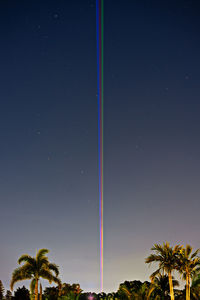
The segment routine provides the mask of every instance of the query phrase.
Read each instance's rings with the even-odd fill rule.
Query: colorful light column
[[[99,166],[99,213],[100,235],[100,281],[101,293],[103,290],[103,0],[96,0],[96,17],[97,39],[97,87],[98,109],[98,152],[99,158],[98,156]]]

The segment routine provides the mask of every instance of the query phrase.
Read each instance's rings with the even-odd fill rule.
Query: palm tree
[[[129,287],[125,284],[121,284],[118,291],[119,297],[121,299],[125,299],[130,300],[134,299],[135,300],[139,300],[148,299],[149,290],[150,286],[150,283],[148,282],[141,283],[142,284],[138,284],[138,288],[132,288],[134,289],[128,288]]]
[[[132,299],[139,300],[144,300],[148,299],[149,290],[150,286],[150,283],[144,282],[139,289],[135,292],[133,292],[133,296],[134,298]]]
[[[40,282],[40,289],[39,300],[42,300],[42,284]]]
[[[45,255],[50,251],[47,249],[41,249],[36,253],[36,257],[31,257],[30,255],[26,254],[22,255],[19,259],[18,262],[20,265],[23,261],[25,263],[24,264],[13,271],[12,276],[12,278],[10,284],[11,290],[13,290],[13,287],[15,283],[22,280],[31,279],[30,289],[31,291],[35,290],[35,300],[38,300],[38,284],[40,277],[49,281],[49,283],[56,282],[60,287],[61,281],[58,277],[59,273],[58,267],[56,264],[48,262],[48,257]]]
[[[196,300],[200,299],[200,275],[198,274],[196,275],[194,275],[192,279],[191,290],[191,298],[192,300],[194,299]]]
[[[182,248],[179,254],[177,264],[177,270],[181,273],[184,280],[186,280],[186,300],[190,300],[190,290],[191,278],[196,274],[199,269],[200,263],[200,259],[198,256],[200,249],[197,249],[192,255],[192,248],[190,245],[186,245],[186,248],[182,247]]]
[[[4,292],[5,290],[1,280],[0,281],[0,300],[2,300],[4,297]]]
[[[124,284],[120,284],[120,286],[118,292],[117,292],[120,299],[125,300],[131,300],[132,298],[132,293],[130,289]]]
[[[163,275],[159,273],[153,280],[151,284],[150,290],[148,295],[148,299],[153,292],[154,294],[154,296],[158,296],[163,300],[168,299],[170,291],[169,284],[169,280],[168,275],[165,274]],[[179,282],[177,280],[176,281],[172,275],[172,281],[173,287],[175,287],[179,286]]]
[[[177,258],[179,252],[181,248],[178,244],[174,248],[170,246],[168,242],[164,243],[163,244],[163,245],[158,244],[154,244],[154,245],[151,249],[151,250],[156,252],[152,254],[146,258],[145,263],[149,263],[156,262],[160,265],[159,266],[158,268],[150,277],[152,281],[156,276],[157,275],[162,272],[167,274],[169,279],[169,283],[171,300],[174,300],[174,295],[172,277],[172,273],[175,268],[176,268]]]

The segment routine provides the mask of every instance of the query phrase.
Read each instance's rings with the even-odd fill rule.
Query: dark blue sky
[[[17,258],[24,253],[35,254],[36,248],[47,247],[51,251],[49,257],[60,266],[62,281],[71,283],[79,282],[84,290],[99,290],[98,167],[97,129],[96,6],[95,0],[66,1],[62,0],[28,1],[1,0],[0,5],[0,29],[1,37],[0,60],[0,142],[0,193],[1,205],[0,218],[1,238],[0,261],[1,265],[0,278],[8,289],[11,273],[17,265]],[[147,279],[151,271],[144,263],[144,259],[148,254],[153,243],[167,240],[171,242],[191,243],[195,248],[200,246],[199,223],[200,127],[199,117],[200,109],[200,34],[200,7],[197,0],[167,0],[163,1],[125,0],[121,1],[105,0],[104,23],[105,34],[104,39],[104,83],[105,87],[104,102],[104,208],[105,262],[104,284],[106,291],[115,290],[123,280]]]

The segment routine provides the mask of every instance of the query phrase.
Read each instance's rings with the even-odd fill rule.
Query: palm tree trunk
[[[42,300],[42,286],[40,282],[40,295],[39,299]]]
[[[38,300],[38,279],[36,279],[35,286],[35,300]]]
[[[186,275],[186,300],[190,300],[190,275]]]
[[[145,299],[149,300],[152,292],[150,289],[150,291],[147,295],[147,298]]]
[[[188,275],[188,300],[190,300],[190,275]]]
[[[186,274],[186,300],[188,300],[188,276]]]
[[[171,300],[174,300],[174,293],[173,288],[172,275],[170,271],[168,274],[169,281],[170,293]]]

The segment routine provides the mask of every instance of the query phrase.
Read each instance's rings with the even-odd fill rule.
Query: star
[[[58,19],[59,16],[56,12],[53,16],[54,19]]]

